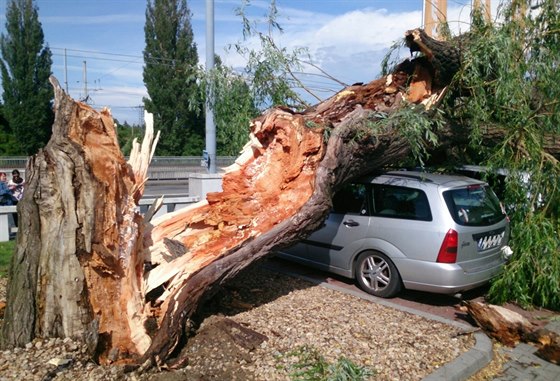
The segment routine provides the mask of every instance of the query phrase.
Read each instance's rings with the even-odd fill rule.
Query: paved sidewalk
[[[509,359],[503,368],[503,373],[494,379],[496,381],[552,381],[556,381],[560,380],[560,366],[546,361],[535,355],[537,348],[531,345],[523,343],[519,343],[516,347],[512,348],[503,347],[499,350]],[[547,324],[546,328],[560,334],[560,321],[556,320]]]

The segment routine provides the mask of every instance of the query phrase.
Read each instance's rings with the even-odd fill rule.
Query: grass
[[[8,273],[10,262],[15,249],[16,243],[15,239],[7,242],[0,242],[0,277],[6,277]]]
[[[298,348],[294,351],[289,353],[288,356],[297,358],[297,363],[290,366],[290,379],[293,381],[359,381],[366,380],[375,375],[374,371],[358,365],[343,357],[339,358],[337,362],[329,364],[319,352],[314,347],[306,345]]]

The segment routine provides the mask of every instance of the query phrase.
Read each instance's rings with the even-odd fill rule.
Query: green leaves
[[[525,14],[521,14],[516,0],[503,8],[504,23],[492,25],[480,20],[473,24],[463,58],[463,67],[456,79],[456,92],[466,95],[457,99],[445,110],[450,117],[471,128],[471,152],[490,168],[505,168],[510,174],[507,178],[504,203],[509,209],[512,231],[510,244],[515,254],[512,261],[492,286],[489,296],[494,302],[516,301],[525,306],[536,305],[560,310],[560,240],[559,236],[560,216],[560,164],[554,157],[546,152],[546,137],[560,135],[560,85],[560,19],[556,0],[544,0]],[[482,137],[489,128],[500,129],[504,137],[491,146],[483,147]]]
[[[295,381],[358,381],[365,380],[376,373],[368,368],[359,366],[344,357],[339,358],[336,363],[329,364],[319,352],[314,348],[308,345],[299,347],[295,350],[287,354],[288,357],[295,357],[296,361],[290,368],[290,378]]]
[[[272,1],[264,24],[265,32],[258,29],[263,26],[250,21],[246,13],[249,4],[249,0],[244,0],[242,6],[237,10],[237,14],[242,17],[244,28],[244,37],[245,41],[251,38],[257,39],[259,46],[258,50],[247,47],[242,41],[232,46],[237,52],[246,59],[245,75],[250,79],[251,94],[257,107],[262,110],[272,106],[281,105],[287,106],[300,111],[308,105],[293,88],[299,88],[309,92],[307,88],[302,84],[294,73],[303,70],[303,59],[309,56],[306,48],[297,48],[291,51],[277,45],[274,39],[274,33],[281,33],[282,29],[276,20],[277,16],[276,2]]]
[[[216,130],[217,154],[225,156],[237,156],[249,139],[249,133],[250,121],[259,114],[259,110],[255,106],[250,88],[243,77],[231,69],[222,65],[218,56],[215,67],[210,73],[200,69],[199,74],[199,99],[206,99],[209,86],[214,102],[213,106]]]
[[[525,308],[530,308],[534,306],[540,306],[560,311],[560,247],[558,237],[558,224],[539,213],[529,213],[522,223],[512,224],[512,234],[514,245],[514,252],[512,260],[505,268],[501,276],[493,282],[490,291],[491,300],[496,303],[504,303],[508,301],[513,301]]]
[[[376,114],[380,118],[370,126],[377,132],[384,131],[397,130],[400,135],[405,138],[409,145],[413,156],[411,163],[401,163],[404,165],[414,165],[419,162],[422,167],[429,156],[429,150],[438,146],[438,138],[436,132],[443,122],[443,115],[441,111],[427,112],[422,105],[408,105],[400,108],[395,112],[388,115],[382,114]]]

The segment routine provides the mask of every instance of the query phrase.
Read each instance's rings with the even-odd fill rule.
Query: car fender
[[[380,252],[384,254],[392,260],[398,271],[398,267],[397,263],[399,259],[406,259],[406,257],[396,246],[385,240],[376,238],[369,238],[360,241],[360,250],[355,252],[352,258],[352,271],[353,277],[355,274],[355,264],[358,256],[365,251],[374,250]]]

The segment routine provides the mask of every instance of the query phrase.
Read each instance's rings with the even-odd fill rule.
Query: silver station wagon
[[[507,245],[509,237],[509,221],[501,204],[489,186],[484,182],[466,177],[419,172],[393,171],[381,175],[366,177],[345,186],[333,197],[333,208],[323,227],[304,240],[278,253],[281,257],[354,279],[364,291],[379,297],[391,297],[396,295],[402,288],[448,294],[459,293],[483,285],[500,272],[511,251]]]

